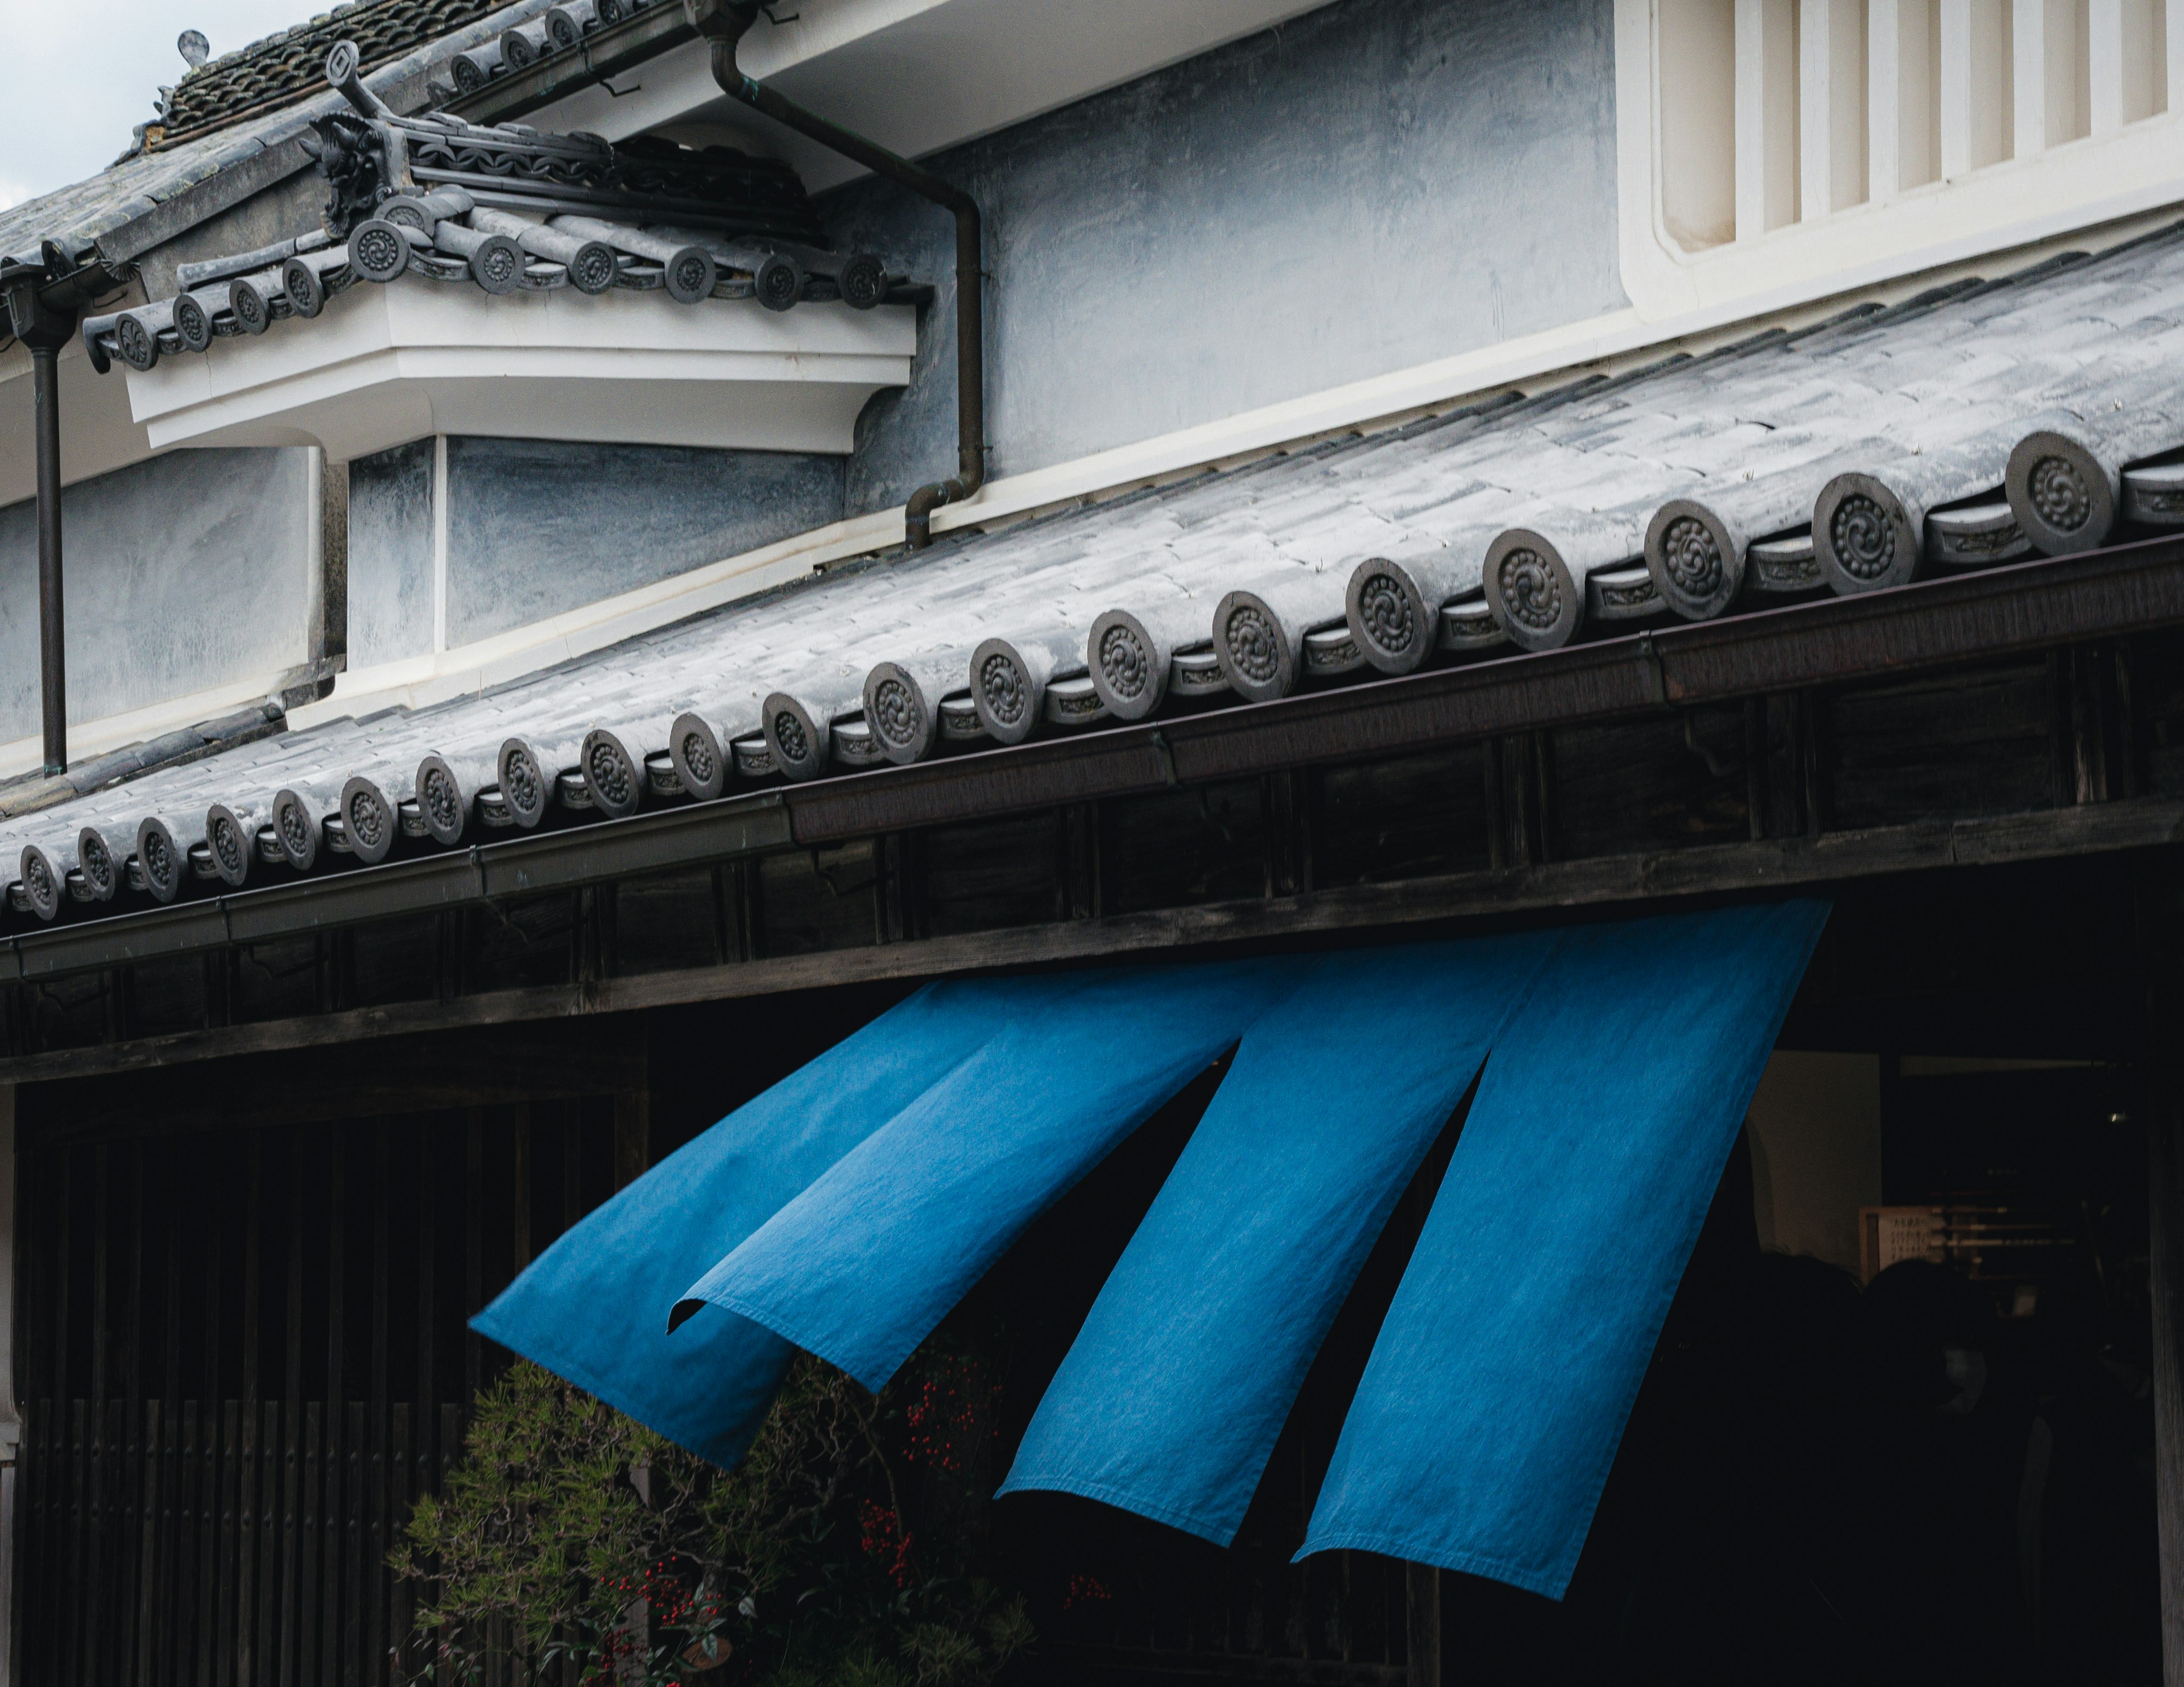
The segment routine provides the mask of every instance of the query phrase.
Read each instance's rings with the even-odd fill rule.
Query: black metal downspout
[[[43,769],[47,775],[61,775],[67,768],[65,654],[62,561],[63,539],[59,448],[57,346],[36,344],[30,348],[33,365],[36,436]]]
[[[39,298],[36,282],[21,278],[7,287],[7,300],[15,334],[30,352],[33,370],[39,572],[39,609],[43,771],[51,777],[66,771],[67,738],[58,352],[73,334],[75,312],[58,313]]]
[[[763,8],[755,0],[686,0],[694,25],[711,43],[711,71],[722,90],[764,114],[953,213],[956,226],[956,289],[959,436],[959,472],[950,479],[916,488],[906,503],[905,520],[909,544],[915,549],[930,545],[932,510],[972,497],[984,482],[983,364],[982,227],[978,207],[967,193],[915,164],[805,109],[742,73],[737,63],[737,47]]]

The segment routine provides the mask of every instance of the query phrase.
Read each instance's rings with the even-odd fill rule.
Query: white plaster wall
[[[169,699],[276,675],[309,659],[316,521],[309,451],[287,448],[177,452],[68,487],[63,496],[64,599],[70,721],[76,723],[150,707]],[[28,500],[0,509],[0,743],[36,735],[41,721],[36,502]]]
[[[993,474],[1008,476],[1618,309],[1613,0],[1341,0],[1292,21],[938,156],[934,167],[975,194],[989,222],[988,433]],[[864,181],[823,199],[840,241],[894,254],[943,289],[924,319],[911,388],[868,405],[850,473],[850,509],[878,509],[955,466],[952,222],[887,184]]]

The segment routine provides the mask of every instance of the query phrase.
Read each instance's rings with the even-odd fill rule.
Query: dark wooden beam
[[[590,1020],[572,1025],[535,1022],[483,1026],[459,1039],[420,1035],[388,1037],[365,1043],[268,1049],[213,1065],[199,1063],[118,1071],[72,1083],[64,1090],[33,1083],[17,1090],[18,1126],[27,1145],[248,1126],[287,1125],[572,1095],[642,1094],[646,1075],[642,1042],[632,1043],[612,1021]]]
[[[1131,954],[1210,951],[1381,930],[1415,935],[1419,927],[1456,929],[1509,918],[1650,907],[1701,898],[1778,894],[1879,877],[2151,848],[2184,842],[2184,799],[2162,797],[1948,822],[1902,826],[1530,865],[1244,900],[849,948],[265,1022],[0,1060],[0,1083],[30,1083],[93,1073],[147,1069],[282,1049],[320,1048],[409,1033],[610,1013],[851,983],[1083,962]]]

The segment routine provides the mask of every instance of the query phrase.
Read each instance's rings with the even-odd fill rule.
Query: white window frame
[[[1717,217],[1717,244],[1688,246],[1672,234],[1665,207],[1689,175],[1686,145],[1677,182],[1664,177],[1660,25],[1665,8],[1709,4],[1709,0],[1615,0],[1621,280],[1635,309],[1644,320],[1755,315],[2097,226],[2184,202],[2184,0],[2085,0],[2091,11],[2089,134],[2050,145],[2039,74],[2042,9],[2071,0],[1936,0],[1946,57],[1936,75],[1940,180],[1875,192],[1897,164],[1897,131],[1871,120],[1871,105],[1898,70],[1890,53],[1869,51],[1866,145],[1848,144],[1829,125],[1858,106],[1840,77],[1830,86],[1824,44],[1846,5],[1867,5],[1869,31],[1922,0],[1710,0],[1741,26],[1725,48],[1736,63],[1734,116],[1724,115],[1718,78],[1703,120],[1736,127],[1735,164],[1702,157],[1712,203],[1734,191],[1734,233]],[[2007,138],[2017,154],[1992,163],[1994,115],[1981,114],[1964,94],[1986,7],[2011,8],[2012,100]],[[2146,6],[2164,8],[2166,86],[2179,92],[2165,112],[2133,117],[2150,67],[2130,46]],[[1797,121],[1786,121],[1778,93],[1787,74],[1798,81]],[[1786,164],[1780,152],[1794,135],[1804,156]],[[1797,57],[1782,42],[1786,30],[1797,36]],[[1865,184],[1837,179],[1863,168]]]

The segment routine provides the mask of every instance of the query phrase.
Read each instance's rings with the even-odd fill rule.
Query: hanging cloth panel
[[[692,1286],[677,1313],[706,1302],[765,1326],[877,1390],[1028,1223],[1194,1077],[1238,1042],[1261,1013],[1294,987],[1309,963],[1291,957],[1162,969],[1133,969],[1082,975],[1083,987],[1048,1011],[1029,1003],[1012,1024],[847,1155]]]
[[[671,1336],[665,1317],[681,1286],[748,1236],[819,1175],[996,1034],[1013,1013],[1029,1011],[1077,988],[1072,978],[947,983],[928,986],[707,1130],[567,1230],[471,1322],[477,1331],[599,1397],[694,1452],[726,1467],[741,1458],[774,1395],[791,1351],[773,1333],[716,1310]]]
[[[1311,1363],[1388,1217],[1556,940],[1550,933],[1333,954],[1315,961],[1300,988],[1248,1032],[1219,1090],[1100,1296],[1034,1418],[1002,1492],[1050,1489],[1099,1500],[1228,1545],[1234,1537]]]
[[[1747,1106],[1826,916],[1826,903],[1802,901],[1585,929],[1568,934],[1494,1049],[1435,1205],[1373,1348],[1299,1554],[1362,1549],[1486,1577],[1558,1599],[1566,1590],[1640,1384]]]

